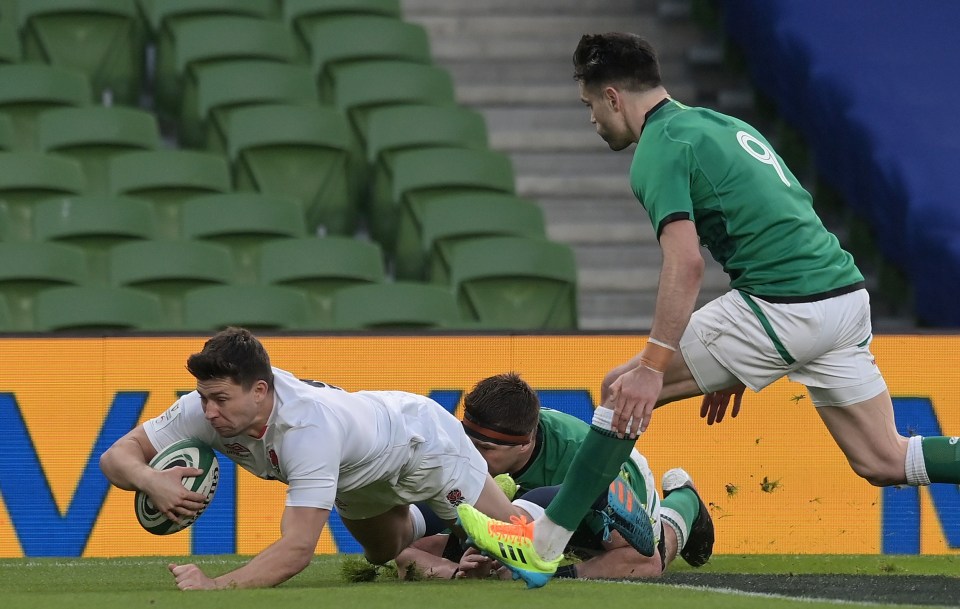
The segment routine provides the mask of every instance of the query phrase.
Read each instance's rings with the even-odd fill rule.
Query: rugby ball
[[[205,444],[193,439],[185,439],[177,442],[160,451],[150,462],[150,466],[159,470],[164,470],[179,466],[197,468],[203,470],[203,474],[199,476],[182,478],[183,485],[188,489],[205,495],[209,503],[213,498],[219,481],[219,463],[213,450]],[[182,530],[193,524],[203,511],[204,507],[193,517],[184,517],[178,522],[169,519],[160,512],[145,493],[138,490],[135,494],[135,511],[139,524],[147,531],[156,535],[168,535]]]

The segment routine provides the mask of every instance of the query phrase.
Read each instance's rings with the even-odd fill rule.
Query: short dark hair
[[[660,68],[656,52],[648,41],[635,34],[614,32],[603,34],[582,36],[573,56],[574,78],[590,89],[613,84],[629,91],[640,92],[654,88],[661,84]]]
[[[541,404],[536,393],[515,371],[488,377],[478,382],[464,398],[465,417],[470,417],[472,421],[487,428],[504,433],[516,435],[527,435],[537,428]]]
[[[247,392],[257,380],[265,380],[272,389],[274,380],[269,356],[261,342],[247,330],[239,327],[228,327],[207,340],[200,352],[189,356],[186,366],[189,372],[199,381],[228,378],[242,387]]]

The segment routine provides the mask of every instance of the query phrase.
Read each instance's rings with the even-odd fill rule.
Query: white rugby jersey
[[[332,509],[337,492],[351,491],[379,482],[392,483],[419,464],[407,462],[419,451],[410,450],[432,432],[427,421],[437,415],[421,417],[421,409],[443,408],[423,396],[399,391],[363,391],[351,393],[334,387],[312,385],[281,369],[273,368],[275,402],[264,433],[259,439],[248,436],[221,437],[205,419],[199,394],[195,391],[183,396],[161,415],[144,423],[147,436],[158,451],[179,440],[193,437],[221,452],[242,467],[260,478],[278,480],[289,485],[286,505]]]

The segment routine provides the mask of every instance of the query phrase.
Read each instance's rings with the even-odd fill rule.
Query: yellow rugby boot
[[[530,589],[544,586],[553,576],[562,557],[547,561],[541,558],[536,551],[533,544],[534,523],[523,517],[512,516],[510,523],[499,521],[486,516],[468,504],[460,504],[457,509],[459,517],[458,522],[468,534],[467,543],[479,549],[489,556],[497,560],[512,571],[514,579],[522,579]]]

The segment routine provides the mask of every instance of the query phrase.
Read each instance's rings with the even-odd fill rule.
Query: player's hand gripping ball
[[[158,453],[151,461],[149,465],[155,469],[164,470],[179,466],[201,469],[204,473],[200,476],[183,478],[182,483],[187,489],[206,495],[208,505],[215,493],[219,480],[219,463],[213,450],[204,443],[191,439],[187,439],[176,442]],[[169,519],[160,512],[145,493],[138,490],[135,494],[135,512],[140,525],[149,532],[156,535],[168,535],[182,530],[193,524],[202,513],[203,508],[193,517],[181,517],[179,523]]]

